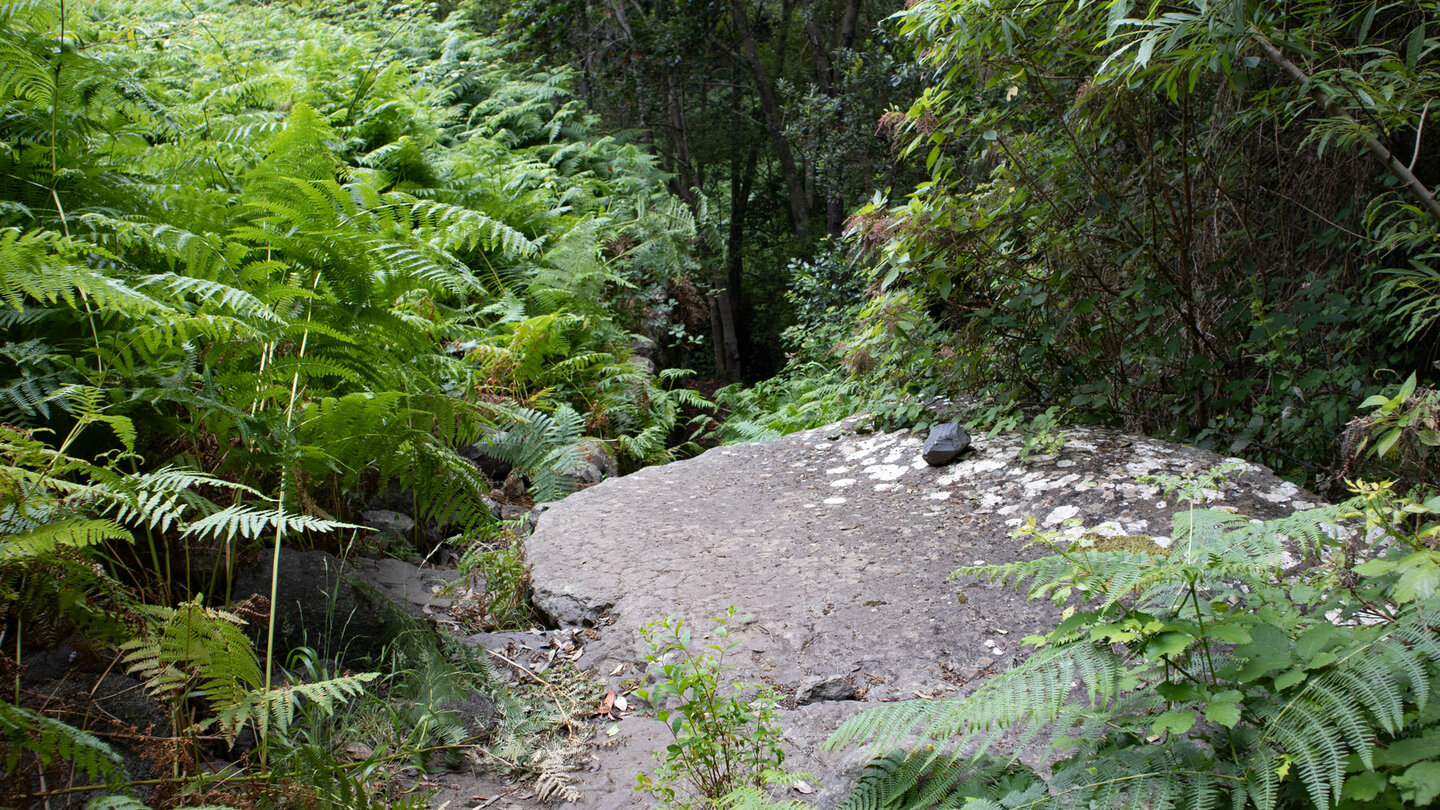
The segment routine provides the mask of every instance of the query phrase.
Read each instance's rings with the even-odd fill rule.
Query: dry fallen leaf
[[[614,714],[614,708],[616,700],[616,695],[612,687],[607,693],[596,713],[597,716],[608,716],[613,719],[617,719]]]
[[[793,785],[793,788],[798,792],[805,795],[813,794],[815,792],[815,788],[803,780],[796,780]]]
[[[628,711],[628,703],[623,695],[616,695],[614,702],[615,709],[622,711]]]
[[[622,663],[615,668],[610,674],[611,677],[620,676],[624,671],[626,665]]]

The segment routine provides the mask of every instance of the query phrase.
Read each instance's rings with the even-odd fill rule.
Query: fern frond
[[[218,727],[230,740],[248,723],[253,723],[261,736],[271,733],[285,734],[293,723],[297,711],[303,703],[311,703],[326,715],[332,714],[350,699],[365,692],[365,684],[378,678],[378,673],[371,672],[345,676],[312,683],[293,683],[271,689],[250,692],[237,702],[220,710],[218,714]]]
[[[82,548],[109,540],[133,540],[130,532],[114,521],[78,519],[61,520],[44,524],[28,530],[12,534],[0,540],[0,561],[28,557],[33,557],[53,553],[58,547]]]
[[[9,743],[6,761],[6,773],[13,773],[19,763],[22,752],[28,751],[38,757],[41,763],[46,765],[58,758],[67,761],[93,779],[123,774],[123,765],[119,756],[108,744],[91,734],[37,712],[5,702],[0,702],[0,732]]]

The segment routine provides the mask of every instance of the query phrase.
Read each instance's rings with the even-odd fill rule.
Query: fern
[[[241,628],[243,621],[237,616],[190,601],[174,609],[146,605],[139,610],[151,621],[142,636],[122,644],[122,660],[130,673],[142,679],[149,694],[172,705],[192,695],[205,698],[216,718],[201,722],[200,729],[213,722],[230,743],[245,724],[253,723],[261,734],[286,733],[301,702],[308,701],[327,714],[365,689],[363,685],[377,677],[373,672],[310,683],[295,683],[262,691],[262,673],[253,646]]]
[[[552,415],[529,409],[521,409],[510,412],[513,422],[509,427],[496,433],[484,442],[485,452],[492,457],[509,464],[528,478],[530,492],[537,501],[555,500],[573,491],[578,481],[568,473],[579,465],[582,457],[579,442],[583,428],[583,419],[572,407],[562,406]]]
[[[987,807],[1213,807],[1220,804],[1333,808],[1349,796],[1413,790],[1410,776],[1377,753],[1440,733],[1440,715],[1430,697],[1440,683],[1440,633],[1435,596],[1397,602],[1395,573],[1381,564],[1338,576],[1376,579],[1335,589],[1335,568],[1301,568],[1276,581],[1285,549],[1299,549],[1343,564],[1347,535],[1335,526],[1363,514],[1373,523],[1384,515],[1429,508],[1412,503],[1400,509],[1358,499],[1273,521],[1253,523],[1225,513],[1196,510],[1176,516],[1177,533],[1167,551],[1096,551],[1103,539],[1069,540],[1029,528],[1021,530],[1059,553],[1039,560],[960,569],[956,576],[977,575],[1030,588],[1031,598],[1048,597],[1068,606],[1057,629],[1031,641],[1042,646],[1024,662],[987,682],[967,698],[899,703],[871,710],[845,722],[828,743],[832,748],[865,744],[878,753],[905,748],[876,762],[845,808],[951,807],[972,799]],[[1036,741],[1065,756],[1046,781],[993,753],[1001,739],[1019,748]],[[1366,622],[1335,620],[1361,610],[1384,617]],[[1390,542],[1416,543],[1391,524]]]
[[[44,766],[57,759],[63,759],[92,778],[117,776],[123,773],[123,766],[119,757],[108,744],[91,734],[32,710],[0,702],[0,730],[9,744],[6,759],[6,773],[14,773],[22,752],[27,751],[35,755]]]

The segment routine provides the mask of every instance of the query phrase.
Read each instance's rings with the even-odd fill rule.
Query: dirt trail
[[[557,625],[587,627],[581,665],[607,678],[623,694],[644,671],[640,626],[672,614],[703,622],[732,606],[753,617],[736,635],[738,678],[767,681],[789,695],[821,679],[853,685],[853,699],[821,700],[782,712],[794,767],[816,774],[819,790],[807,798],[828,807],[848,791],[862,754],[817,754],[818,747],[843,719],[878,702],[966,694],[978,680],[1016,661],[1021,637],[1048,628],[1054,617],[1048,603],[1031,603],[1012,590],[948,578],[961,565],[1012,560],[1027,554],[1009,534],[1029,514],[1049,529],[1150,536],[1167,543],[1174,503],[1155,487],[1136,483],[1137,475],[1193,473],[1227,461],[1208,451],[1097,429],[1071,429],[1058,456],[1021,462],[1019,436],[976,437],[976,448],[946,467],[932,468],[920,460],[922,437],[904,433],[856,435],[854,419],[768,443],[716,448],[696,458],[610,480],[571,496],[546,512],[527,544],[536,605]],[[653,800],[633,794],[636,771],[652,767],[651,753],[670,739],[664,726],[637,713],[622,720],[574,781],[586,798],[565,806],[591,809],[653,806]],[[1313,497],[1257,465],[1248,465],[1209,498],[1210,504],[1271,518],[1311,505]]]

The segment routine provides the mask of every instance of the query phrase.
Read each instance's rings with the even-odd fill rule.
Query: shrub
[[[724,692],[721,680],[729,667],[723,659],[736,644],[727,641],[737,617],[733,605],[723,618],[713,619],[717,642],[695,649],[685,620],[670,618],[644,626],[642,633],[652,650],[645,660],[652,662],[651,673],[658,678],[654,686],[635,693],[657,707],[657,718],[668,724],[675,739],[659,757],[662,762],[653,777],[641,772],[637,789],[661,798],[666,808],[711,808],[721,798],[744,787],[762,788],[768,775],[778,769],[784,759],[776,713],[779,698],[769,686],[734,683]]]

